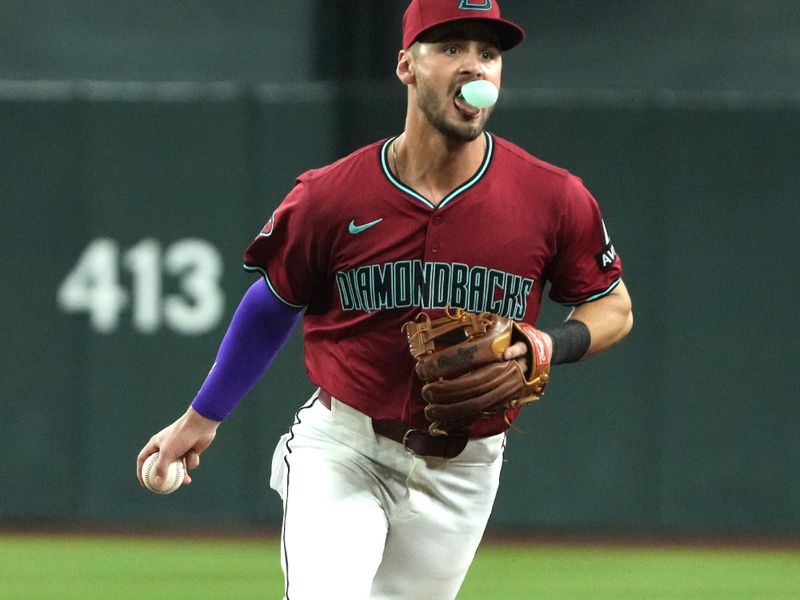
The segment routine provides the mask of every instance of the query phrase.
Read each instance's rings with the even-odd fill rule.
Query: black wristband
[[[551,365],[577,362],[585,355],[589,348],[591,343],[591,335],[589,329],[583,322],[576,320],[568,320],[563,324],[549,330],[542,330],[552,338],[552,348]]]

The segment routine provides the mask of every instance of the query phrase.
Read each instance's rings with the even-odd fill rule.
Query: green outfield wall
[[[183,412],[202,382],[240,296],[254,278],[241,270],[241,254],[301,172],[403,129],[405,92],[393,75],[404,3],[261,0],[115,3],[0,2],[0,409],[0,525],[51,523],[133,525],[162,521],[181,525],[277,527],[282,507],[267,483],[272,448],[312,389],[304,377],[301,336],[295,334],[270,371],[221,429],[192,486],[168,497],[155,497],[137,487],[134,458],[148,438]],[[800,19],[795,0],[710,2],[567,0],[553,4],[503,0],[503,11],[529,32],[525,44],[504,56],[504,89],[490,126],[494,132],[581,176],[600,202],[634,302],[635,330],[621,345],[589,363],[558,367],[545,400],[526,409],[509,439],[503,482],[491,524],[496,530],[800,535],[800,377],[795,366],[800,353],[793,303],[800,295],[796,245],[800,235]],[[561,307],[547,305],[541,323],[551,324],[566,316]]]
[[[253,278],[241,271],[241,253],[302,170],[323,164],[362,143],[400,132],[405,100],[400,86],[188,84],[110,85],[64,82],[7,86],[0,107],[0,197],[4,222],[1,259],[3,323],[0,517],[6,523],[46,520],[130,524],[153,518],[179,522],[277,524],[280,500],[266,486],[272,447],[311,388],[304,376],[299,336],[294,337],[266,377],[223,426],[192,486],[170,497],[155,497],[138,488],[134,475],[134,457],[147,438],[182,412],[202,381],[240,295]],[[624,266],[635,309],[636,329],[621,346],[586,364],[558,367],[545,400],[526,409],[510,438],[502,486],[492,526],[565,531],[580,530],[800,533],[800,407],[794,358],[800,355],[791,305],[798,294],[797,266],[800,105],[792,96],[775,97],[645,93],[592,96],[510,88],[496,111],[493,131],[582,176],[599,201]],[[547,306],[542,322],[554,322],[565,315],[561,307]]]

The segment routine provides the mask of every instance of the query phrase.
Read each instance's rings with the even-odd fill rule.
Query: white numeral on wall
[[[167,322],[174,330],[186,335],[201,334],[215,327],[222,317],[224,310],[224,295],[219,283],[223,270],[223,262],[217,249],[206,241],[198,239],[184,239],[173,244],[166,253],[164,262],[166,273],[177,278],[182,293],[168,296],[164,300],[164,315]]]
[[[150,239],[144,239],[124,253],[122,260],[123,264],[130,272],[132,276],[132,318],[134,329],[143,333],[153,333],[159,329],[162,321],[160,304],[162,295],[161,250],[160,244],[156,240]]]
[[[182,335],[199,335],[214,329],[223,317],[225,300],[221,284],[223,264],[219,251],[206,240],[191,238],[180,240],[163,249],[156,239],[145,239],[123,252],[116,240],[101,238],[91,242],[80,255],[76,264],[61,283],[57,292],[57,303],[67,313],[88,313],[90,327],[99,333],[112,333],[119,327],[121,314],[130,304],[133,329],[143,334],[156,333],[163,325]],[[130,293],[120,284],[122,268],[130,274],[131,288]],[[178,292],[170,294],[164,294],[165,277],[176,283]]]

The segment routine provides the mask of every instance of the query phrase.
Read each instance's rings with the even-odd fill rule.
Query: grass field
[[[485,544],[479,553],[458,600],[618,600],[800,600],[800,550],[760,550],[567,546],[549,545],[533,546]],[[52,537],[3,535],[0,539],[0,599],[31,600],[235,599],[281,599],[282,587],[277,542],[261,540],[168,539],[76,536]]]

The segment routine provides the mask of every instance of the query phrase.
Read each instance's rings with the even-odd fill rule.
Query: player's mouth
[[[455,92],[453,103],[458,112],[462,114],[465,119],[472,120],[480,116],[481,110],[467,103],[462,94],[461,91],[462,86],[458,86]]]

